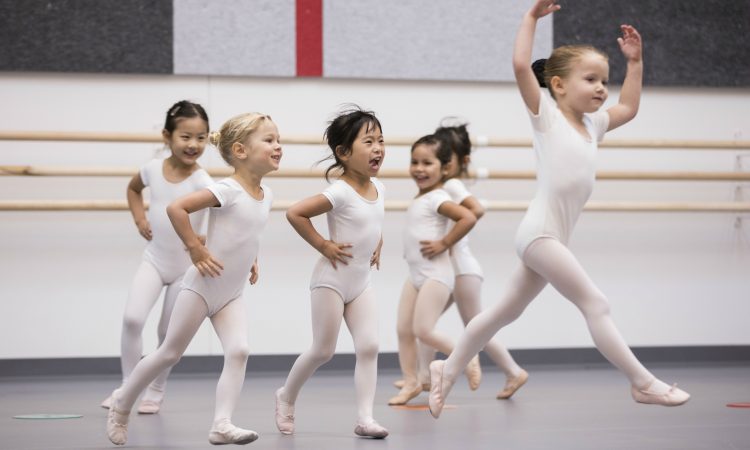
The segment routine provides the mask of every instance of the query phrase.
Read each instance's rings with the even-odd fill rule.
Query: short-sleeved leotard
[[[144,259],[154,266],[161,278],[164,284],[171,284],[180,278],[191,264],[189,255],[183,243],[175,231],[166,213],[167,206],[176,199],[204,188],[214,183],[206,171],[201,168],[195,171],[185,179],[177,183],[173,183],[165,179],[163,169],[164,159],[154,159],[143,166],[139,172],[143,184],[150,189],[150,205],[147,215],[152,231],[152,238],[148,243],[144,251]],[[193,229],[203,231],[207,215],[207,211],[199,211],[188,215]]]
[[[250,196],[238,182],[231,178],[226,178],[208,187],[221,205],[210,210],[206,245],[212,256],[221,262],[224,268],[219,277],[202,276],[194,265],[186,271],[182,287],[197,293],[203,298],[208,307],[208,315],[212,316],[230,302],[240,297],[248,281],[252,266],[258,254],[260,236],[267,222],[272,201],[272,191],[266,186],[262,184],[263,200],[257,200]]]
[[[529,112],[534,133],[533,142],[537,163],[537,190],[523,219],[516,235],[516,252],[523,261],[525,251],[534,240],[544,237],[554,238],[566,245],[580,214],[592,191],[595,178],[595,158],[598,145],[608,128],[609,116],[606,111],[601,110],[591,114],[584,114],[583,120],[590,139],[583,136],[569,124],[553,100],[542,93],[540,97],[539,113],[535,115]]]
[[[371,258],[379,243],[382,235],[382,225],[384,217],[384,194],[385,188],[379,180],[372,177],[371,181],[377,190],[376,200],[367,200],[357,193],[349,184],[342,180],[337,180],[322,192],[333,207],[326,213],[330,239],[338,243],[348,243],[353,246],[347,250],[352,254],[352,258],[347,260],[347,264],[337,264],[337,269],[333,268],[329,260],[323,257],[318,260],[314,268],[310,284],[310,289],[325,287],[336,291],[345,303],[352,301],[370,286]]]
[[[415,288],[420,289],[426,280],[433,279],[447,285],[452,291],[454,284],[454,274],[448,250],[429,259],[422,255],[420,241],[427,240],[439,240],[445,236],[450,219],[440,214],[437,209],[445,202],[452,201],[450,196],[444,189],[435,189],[414,199],[407,210],[406,225],[403,236],[404,248],[404,256],[408,264],[410,273],[410,281]]]
[[[469,246],[468,234],[454,244],[451,250],[451,260],[453,267],[455,276],[464,275],[474,275],[483,278],[483,273],[479,263],[472,253]],[[455,178],[451,178],[443,184],[443,188],[450,196],[452,201],[460,205],[464,200],[472,195],[463,182]],[[454,224],[449,221],[448,229]]]

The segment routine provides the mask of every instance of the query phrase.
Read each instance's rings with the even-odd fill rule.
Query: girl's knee
[[[608,316],[610,313],[610,303],[604,294],[600,292],[596,292],[589,297],[586,301],[582,303],[581,308],[582,311],[586,317],[597,317]]]
[[[131,315],[125,315],[123,318],[123,332],[130,334],[140,334],[145,326],[145,322],[142,318]]]
[[[183,354],[183,352],[173,349],[162,347],[161,346],[159,350],[162,360],[170,367],[176,365],[180,360]]]
[[[225,359],[226,359],[241,363],[246,362],[249,357],[250,351],[249,346],[246,344],[242,345],[234,346],[225,353]]]
[[[363,343],[358,343],[355,348],[355,353],[357,358],[364,358],[368,359],[375,358],[378,354],[379,350],[379,346],[377,340],[374,340]]]
[[[326,363],[331,360],[335,352],[335,346],[333,347],[328,347],[324,348],[316,347],[311,348],[309,356],[318,366]]]

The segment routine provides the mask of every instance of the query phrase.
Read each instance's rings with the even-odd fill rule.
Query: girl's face
[[[171,134],[167,130],[163,130],[162,135],[165,143],[170,149],[173,157],[180,163],[186,166],[191,166],[196,164],[198,159],[204,152],[208,139],[208,127],[206,122],[200,117],[191,117],[189,118],[182,118],[177,120],[175,129]]]
[[[266,119],[255,131],[248,136],[242,144],[245,149],[244,157],[240,159],[241,163],[247,165],[256,172],[264,174],[278,169],[282,155],[282,150],[279,133],[275,124],[270,120]]]
[[[419,193],[423,194],[438,188],[442,185],[442,181],[447,172],[446,168],[442,165],[440,161],[436,156],[436,149],[434,145],[419,145],[412,151],[409,171],[410,175],[416,183],[419,189]]]
[[[575,111],[583,113],[591,113],[597,111],[608,98],[608,78],[609,68],[607,60],[600,54],[588,51],[575,61],[568,76],[560,82],[561,94],[556,94],[558,101],[563,101]]]
[[[377,176],[379,170],[382,166],[385,154],[384,139],[381,130],[373,124],[365,124],[359,131],[352,145],[351,150],[348,154],[340,156],[346,172],[353,174],[361,174],[362,176],[371,177]]]

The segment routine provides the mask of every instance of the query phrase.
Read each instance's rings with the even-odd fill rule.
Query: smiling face
[[[174,131],[171,133],[165,129],[162,134],[165,144],[171,149],[172,157],[177,162],[185,166],[191,166],[196,164],[197,160],[203,153],[208,140],[208,124],[200,117],[178,118]]]
[[[609,70],[608,61],[600,54],[593,52],[586,52],[579,57],[571,67],[570,73],[566,76],[552,81],[558,103],[566,105],[576,112],[585,113],[591,113],[597,111],[604,103],[608,96],[608,80]]]
[[[265,119],[261,125],[244,140],[241,144],[245,149],[244,156],[242,156],[242,163],[247,165],[254,171],[262,175],[278,169],[282,155],[282,150],[279,133],[275,123],[269,119]]]
[[[411,160],[409,170],[410,175],[417,185],[420,195],[431,191],[440,187],[447,170],[438,158],[436,154],[437,145],[423,144],[419,144],[414,147],[411,154]]]
[[[384,139],[381,131],[379,127],[373,123],[366,123],[360,129],[352,144],[350,151],[344,154],[339,155],[345,169],[345,174],[350,176],[373,177],[377,176],[378,172],[382,165],[385,155]]]

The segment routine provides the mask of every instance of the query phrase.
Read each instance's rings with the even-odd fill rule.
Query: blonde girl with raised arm
[[[441,412],[448,394],[461,368],[501,328],[516,319],[548,283],[581,310],[597,349],[629,379],[633,400],[643,403],[677,406],[689,401],[689,394],[658,379],[639,362],[625,342],[612,320],[608,300],[592,281],[567,246],[573,228],[593,188],[597,145],[607,131],[617,128],[634,118],[639,108],[643,70],[641,37],[634,27],[622,24],[618,44],[628,64],[618,103],[605,110],[601,109],[608,96],[609,67],[607,57],[591,46],[566,46],[555,49],[548,60],[534,64],[538,77],[531,65],[531,51],[537,20],[561,9],[555,0],[537,0],[523,18],[515,43],[513,66],[519,90],[528,111],[534,132],[534,146],[538,170],[538,189],[520,226],[516,238],[516,249],[522,265],[512,275],[506,293],[495,306],[479,314],[469,323],[454,352],[446,361],[434,361],[430,366],[432,388],[429,397],[430,412],[437,418]],[[548,87],[551,99],[541,91],[540,87]]]

